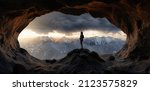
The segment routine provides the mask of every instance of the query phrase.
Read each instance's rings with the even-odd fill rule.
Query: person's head
[[[82,30],[81,33],[82,34],[83,34]]]

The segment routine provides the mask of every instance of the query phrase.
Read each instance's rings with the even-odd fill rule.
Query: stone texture
[[[28,54],[24,55],[27,56],[23,59],[22,53],[20,53],[20,47],[17,38],[20,32],[35,18],[44,14],[54,11],[59,11],[68,14],[79,15],[85,13],[89,13],[94,17],[106,17],[109,21],[115,25],[127,34],[127,42],[123,49],[118,52],[118,56],[129,59],[134,60],[148,60],[150,56],[150,35],[149,37],[150,31],[150,1],[148,0],[0,0],[0,51],[3,56],[1,60],[3,59],[4,62],[12,62],[12,64],[22,60],[20,60],[21,57],[25,62],[25,58],[30,63],[25,63],[27,68],[31,64],[37,65],[38,63],[41,64],[41,60],[35,59],[39,61],[35,61],[33,57],[32,57]],[[9,65],[9,72],[13,69],[13,65],[11,68]],[[18,56],[19,58],[18,60],[17,58]]]

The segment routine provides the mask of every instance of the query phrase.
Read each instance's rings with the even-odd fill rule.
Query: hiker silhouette
[[[84,36],[82,31],[80,34],[80,41],[81,49],[83,49],[83,42]]]

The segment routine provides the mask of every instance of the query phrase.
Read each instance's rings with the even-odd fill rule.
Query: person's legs
[[[81,46],[81,49],[83,49],[83,40],[81,38],[80,42]]]

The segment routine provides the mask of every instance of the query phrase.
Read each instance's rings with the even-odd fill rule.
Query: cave
[[[105,17],[113,24],[117,27],[121,29],[127,36],[127,40],[125,46],[117,53],[118,57],[122,58],[124,61],[121,63],[114,63],[111,67],[107,68],[102,72],[111,73],[149,73],[150,61],[149,63],[150,51],[150,45],[149,41],[150,39],[149,34],[150,24],[149,20],[150,12],[149,7],[150,9],[150,0],[133,0],[135,1],[127,0],[108,0],[110,1],[102,0],[47,0],[17,0],[13,1],[7,0],[0,0],[1,7],[0,11],[1,11],[0,21],[1,19],[0,26],[0,61],[1,59],[0,66],[0,73],[17,73],[16,70],[19,70],[19,72],[36,73],[54,73],[54,70],[49,70],[52,66],[46,64],[42,61],[38,59],[33,57],[25,50],[21,48],[18,41],[18,37],[22,30],[32,21],[37,17],[53,11],[58,11],[67,14],[76,15],[80,15],[84,13],[90,13],[93,17],[97,18],[97,17],[101,18]],[[78,70],[75,70],[74,73],[78,72]],[[57,69],[59,65],[57,65],[55,69]]]

